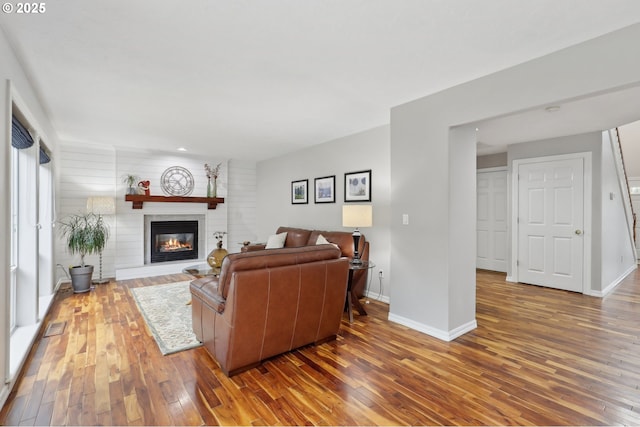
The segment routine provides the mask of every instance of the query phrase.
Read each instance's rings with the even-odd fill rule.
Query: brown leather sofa
[[[192,320],[194,333],[228,376],[256,366],[263,360],[311,343],[319,343],[335,338],[338,332],[345,303],[348,274],[348,262],[333,245],[297,247],[231,254],[224,258],[219,277],[206,277],[192,281],[190,287],[192,298]]]
[[[338,245],[341,251],[342,257],[353,258],[354,252],[352,232],[311,230],[302,228],[284,227],[282,226],[277,229],[276,234],[287,232],[287,236],[285,242],[284,248],[294,247],[311,246],[315,245],[319,235],[323,236],[330,242]],[[359,298],[363,298],[366,287],[367,275],[367,270],[358,270],[353,273],[352,286],[353,294]],[[363,233],[360,239],[358,251],[362,260],[369,260],[369,245]],[[247,252],[266,249],[264,244],[245,245],[240,251]]]

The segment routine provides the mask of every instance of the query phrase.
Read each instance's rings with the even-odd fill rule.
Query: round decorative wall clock
[[[194,179],[191,173],[186,168],[179,166],[173,166],[164,171],[161,177],[161,189],[167,194],[173,196],[187,196],[192,193],[194,185]]]

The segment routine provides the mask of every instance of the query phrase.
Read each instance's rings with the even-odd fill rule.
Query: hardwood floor
[[[344,315],[340,336],[336,341],[282,355],[230,379],[225,377],[203,347],[162,357],[127,288],[189,279],[182,275],[108,283],[87,294],[60,293],[45,324],[67,321],[65,332],[38,340],[20,380],[0,414],[0,423],[14,425],[276,425],[418,425],[431,424],[464,425],[587,425],[640,424],[640,274],[636,271],[604,299],[573,293],[505,282],[503,274],[479,271],[477,291],[477,329],[448,344],[386,320],[389,308],[377,301],[367,305],[370,316],[356,316],[352,325]]]

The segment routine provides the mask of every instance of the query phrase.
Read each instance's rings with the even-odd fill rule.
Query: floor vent
[[[62,321],[64,322],[58,322],[50,323],[47,328],[43,337],[45,337],[44,338],[63,334],[64,331],[66,326],[67,321]]]

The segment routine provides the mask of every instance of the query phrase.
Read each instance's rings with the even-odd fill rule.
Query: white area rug
[[[165,355],[200,346],[202,345],[196,338],[192,328],[192,309],[190,304],[191,296],[189,289],[189,281],[149,286],[130,289],[139,309],[156,341],[162,354]]]

